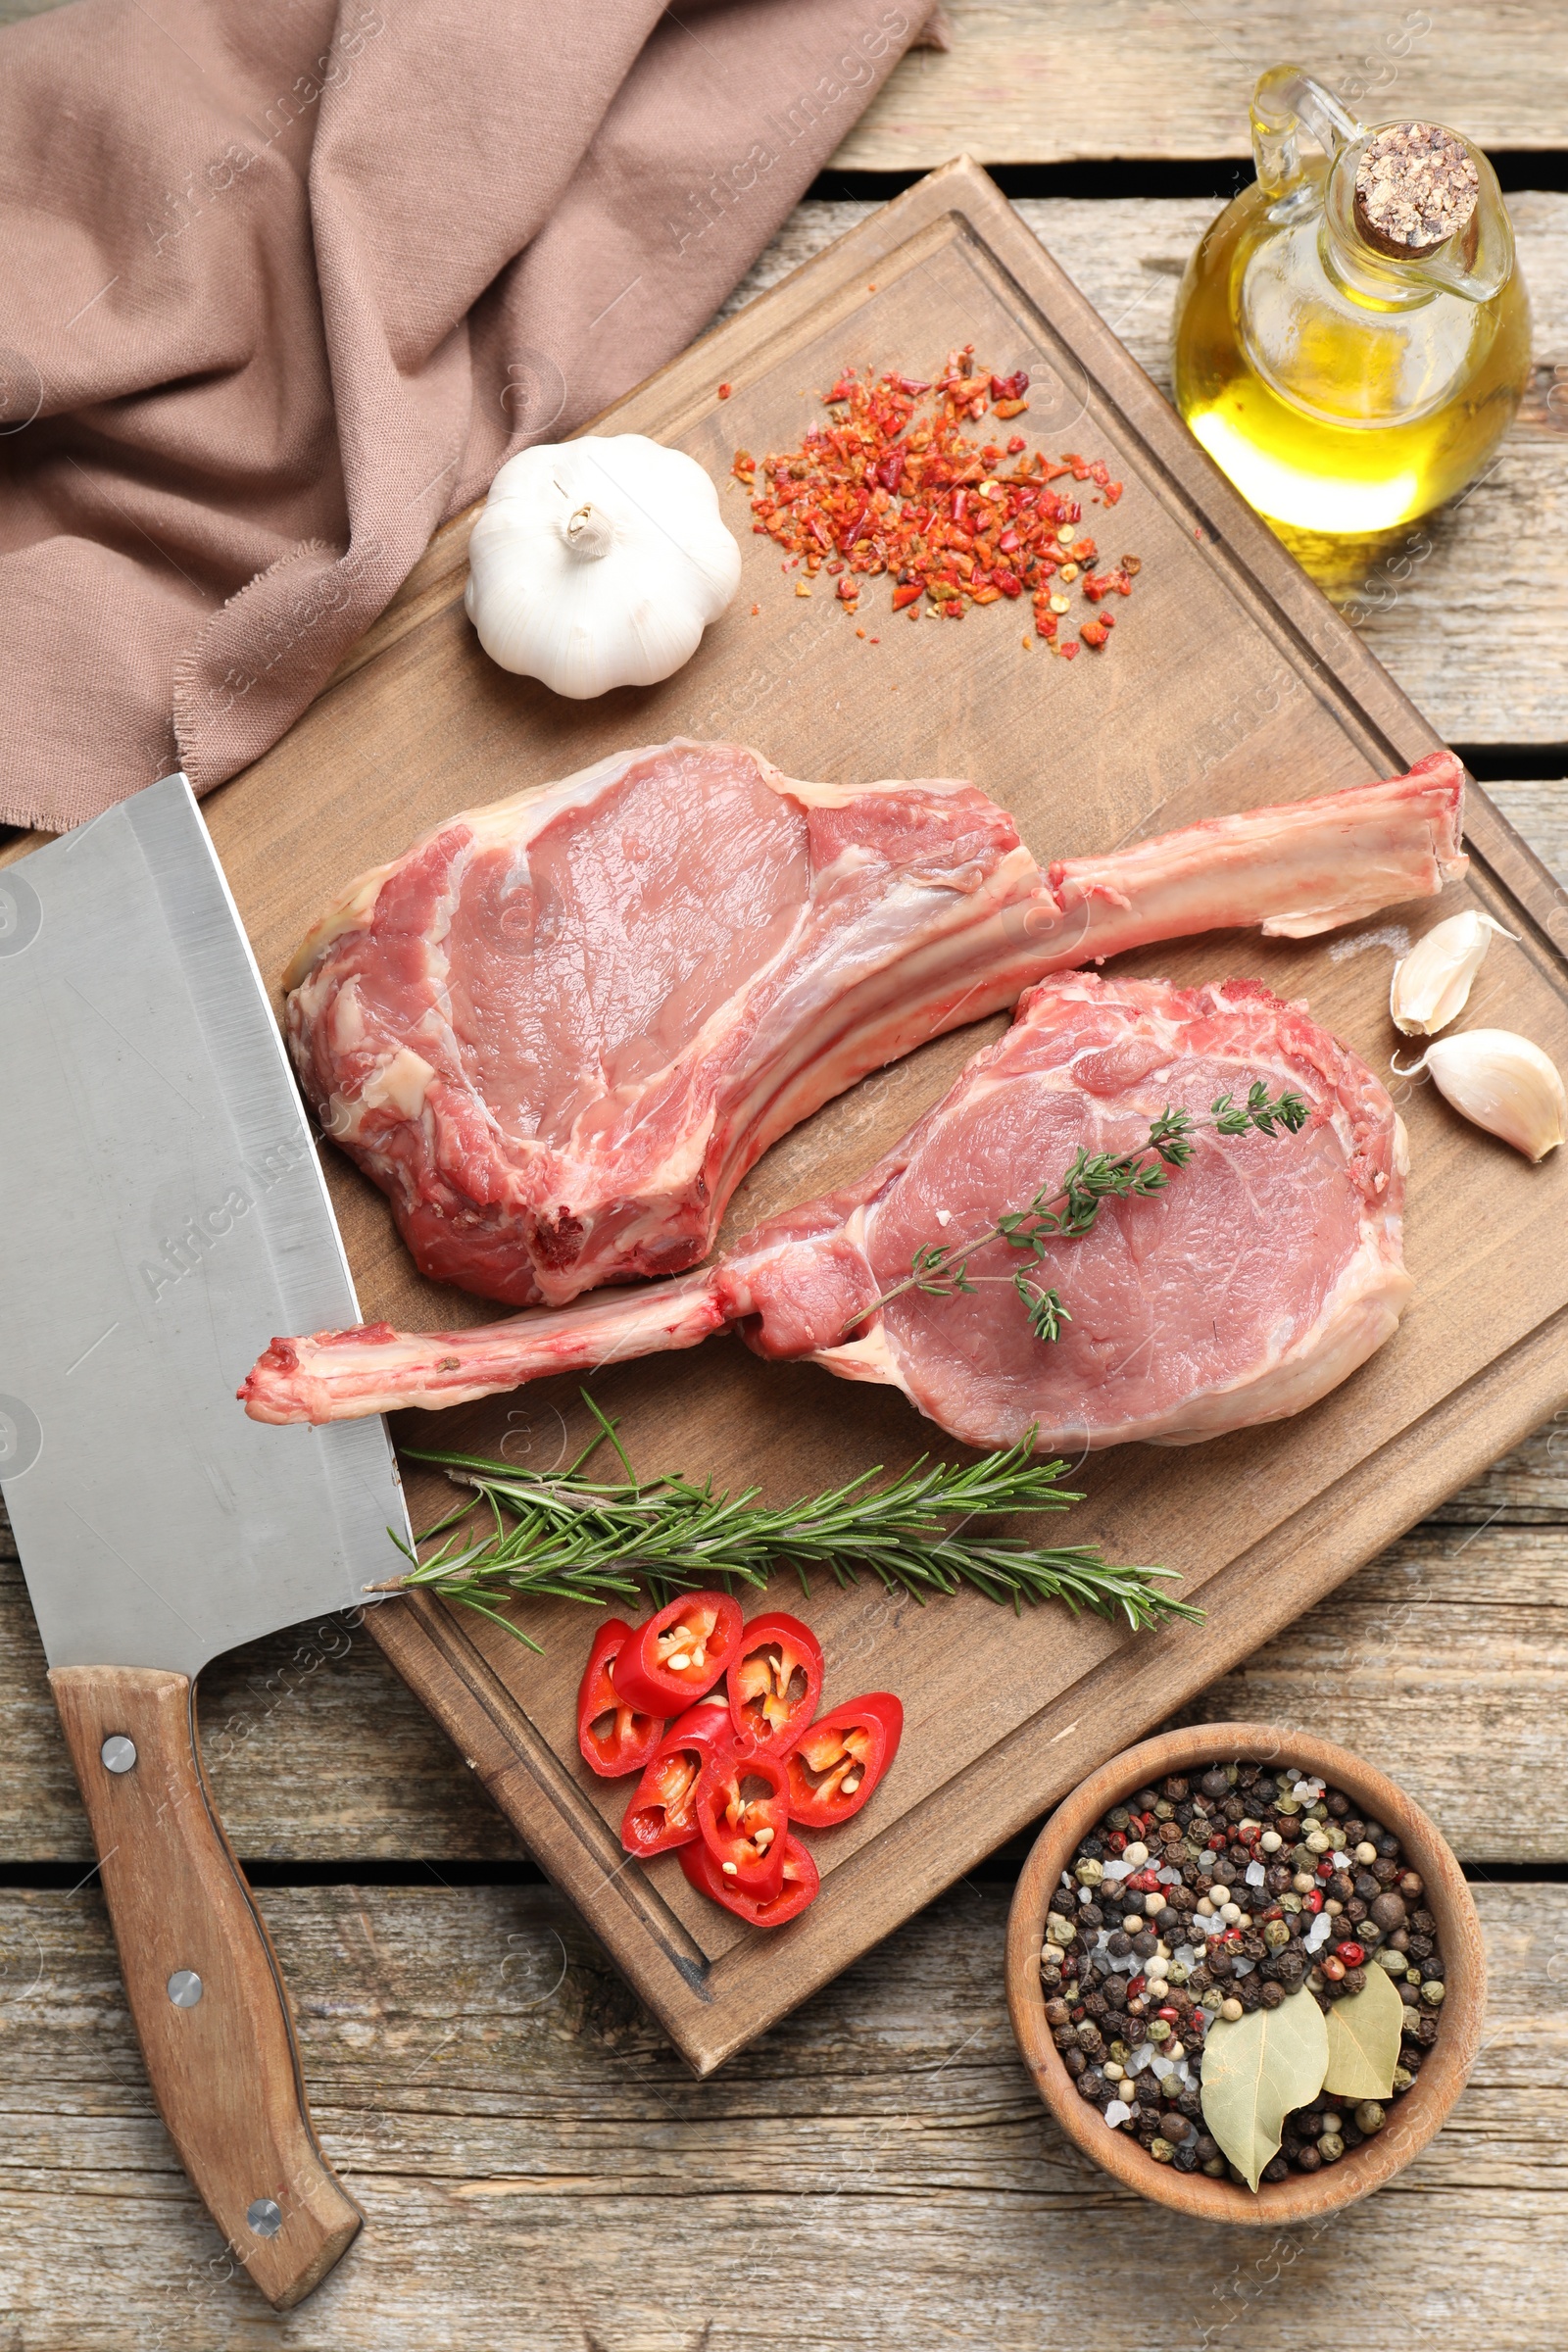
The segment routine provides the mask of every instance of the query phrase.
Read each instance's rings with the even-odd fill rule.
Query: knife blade
[[[274,2305],[286,2309],[326,2275],[362,2219],[316,2145],[279,1965],[205,1783],[196,1732],[195,1678],[219,1652],[310,1615],[358,1606],[410,1528],[384,1422],[294,1431],[250,1422],[233,1395],[259,1345],[274,1332],[357,1323],[361,1313],[310,1133],[254,958],[187,781],[174,774],[0,873],[0,1478],[94,1841],[134,2019],[158,2103],[187,2171],[234,2251]]]

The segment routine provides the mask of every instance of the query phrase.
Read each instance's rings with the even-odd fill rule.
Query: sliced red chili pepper
[[[708,1751],[731,1744],[741,1746],[747,1744],[737,1735],[730,1717],[727,1695],[715,1690],[667,1726],[666,1738],[671,1740],[680,1738],[699,1743]]]
[[[697,1809],[699,1788],[706,1769],[716,1756],[728,1756],[736,1742],[727,1705],[700,1703],[668,1728],[654,1751],[622,1819],[622,1842],[628,1851],[647,1856],[687,1844],[699,1837]]]
[[[732,1746],[713,1749],[697,1793],[696,1812],[699,1831],[721,1875],[743,1892],[764,1899],[778,1893],[790,1815],[790,1779],[783,1759],[762,1752],[743,1752]]]
[[[618,1695],[637,1710],[672,1718],[708,1692],[726,1671],[742,1630],[742,1613],[739,1603],[723,1592],[702,1592],[675,1598],[639,1627],[614,1659],[610,1677]]]
[[[822,1649],[813,1633],[802,1621],[784,1612],[768,1612],[747,1623],[726,1677],[730,1719],[736,1732],[777,1756],[786,1753],[810,1722],[821,1692],[824,1670]]]
[[[609,1619],[598,1628],[579,1688],[577,1711],[577,1733],[580,1751],[591,1770],[601,1777],[619,1777],[644,1770],[665,1731],[665,1717],[636,1711],[617,1693],[610,1678],[609,1667],[632,1634],[632,1628],[619,1619]]]
[[[736,1884],[726,1878],[702,1839],[680,1848],[680,1864],[691,1886],[753,1926],[763,1928],[778,1927],[799,1916],[815,1897],[819,1888],[819,1875],[813,1858],[793,1835],[785,1835],[780,1891],[771,1897],[760,1897],[741,1891]]]
[[[800,1738],[788,1760],[790,1817],[807,1828],[826,1829],[849,1819],[865,1803],[893,1761],[903,1735],[903,1707],[892,1693],[876,1692],[844,1703],[810,1726]]]

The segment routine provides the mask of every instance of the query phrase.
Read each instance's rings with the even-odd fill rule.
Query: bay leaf
[[[1261,2008],[1234,2021],[1215,2019],[1205,2034],[1201,2071],[1201,2105],[1205,2128],[1255,2192],[1263,2169],[1280,2148],[1284,2119],[1291,2112],[1313,2101],[1323,2084],[1329,2050],[1327,2024],[1312,1995],[1303,1988],[1288,1996],[1274,2009]]]
[[[1404,2005],[1386,1969],[1376,1966],[1368,1968],[1365,1989],[1333,2003],[1327,2013],[1328,2062],[1323,2086],[1335,2096],[1357,2100],[1383,2100],[1392,2096],[1394,2072],[1399,2060]]]

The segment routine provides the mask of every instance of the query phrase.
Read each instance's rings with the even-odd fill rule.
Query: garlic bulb
[[[1486,956],[1492,932],[1511,940],[1517,939],[1489,916],[1472,908],[1436,924],[1395,967],[1391,986],[1390,1012],[1396,1027],[1405,1034],[1435,1035],[1462,1012],[1474,980]]]
[[[1511,1145],[1534,1162],[1563,1143],[1568,1125],[1568,1098],[1556,1067],[1539,1047],[1518,1034],[1496,1029],[1478,1029],[1434,1042],[1409,1071],[1393,1064],[1400,1076],[1427,1070],[1443,1095],[1463,1116]]]
[[[685,454],[635,434],[528,448],[500,468],[471,536],[466,607],[486,651],[503,668],[536,677],[562,696],[584,700],[618,685],[648,685],[669,676],[692,657],[706,627],[729,605],[740,579],[740,548],[721,520],[714,486],[703,467]]]

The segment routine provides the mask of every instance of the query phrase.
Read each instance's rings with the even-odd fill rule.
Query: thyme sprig
[[[499,1598],[546,1596],[601,1604],[646,1592],[659,1604],[678,1592],[718,1584],[762,1587],[774,1565],[793,1565],[807,1593],[810,1568],[824,1569],[845,1587],[868,1573],[917,1600],[968,1587],[1011,1606],[1056,1600],[1142,1631],[1203,1613],[1163,1590],[1172,1569],[1109,1564],[1094,1545],[1034,1546],[1019,1538],[991,1532],[987,1523],[1016,1514],[1065,1510],[1083,1495],[1060,1485],[1069,1465],[1033,1458],[1033,1431],[1013,1446],[962,1466],[921,1459],[881,1487],[879,1467],[831,1491],[769,1509],[759,1504],[755,1487],[734,1494],[674,1475],[641,1481],[632,1470],[612,1423],[585,1394],[599,1430],[590,1445],[566,1470],[542,1476],[466,1454],[419,1452],[472,1494],[418,1542],[448,1538],[427,1560],[399,1543],[410,1567],[373,1591],[426,1590],[488,1616],[536,1651],[540,1645],[492,1604]],[[619,1457],[626,1479],[603,1482],[585,1475],[590,1456],[608,1440]],[[484,1533],[449,1533],[478,1505],[490,1514]]]
[[[922,1247],[913,1253],[909,1275],[858,1310],[845,1330],[850,1331],[912,1288],[941,1298],[977,1291],[966,1265],[972,1255],[998,1239],[1043,1262],[1053,1242],[1077,1240],[1092,1231],[1105,1200],[1148,1198],[1167,1188],[1170,1169],[1183,1169],[1192,1158],[1194,1135],[1205,1128],[1227,1137],[1254,1131],[1272,1139],[1279,1130],[1297,1134],[1311,1116],[1309,1103],[1292,1090],[1271,1098],[1264,1081],[1253,1082],[1243,1104],[1227,1092],[1214,1100],[1207,1117],[1167,1105],[1152,1122],[1143,1146],[1117,1155],[1080,1148],[1056,1186],[1043,1185],[1025,1209],[1003,1214],[990,1228],[962,1243]],[[1009,1278],[1029,1313],[1035,1337],[1053,1343],[1071,1318],[1058,1294],[1020,1272]]]

